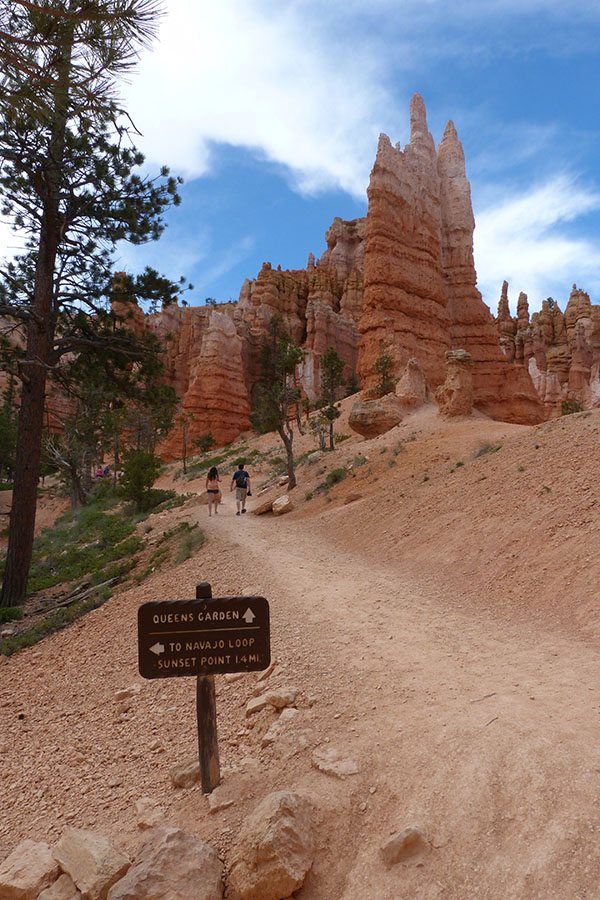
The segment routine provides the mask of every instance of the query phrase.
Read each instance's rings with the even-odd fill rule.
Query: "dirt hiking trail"
[[[388,514],[382,495],[349,504],[325,503],[313,515],[235,516],[233,496],[227,493],[219,515],[208,520],[206,507],[194,506],[185,516],[205,528],[210,540],[198,556],[118,596],[65,631],[0,664],[3,723],[0,849],[4,855],[24,837],[53,840],[66,822],[108,833],[130,853],[141,841],[132,804],[143,795],[154,796],[166,809],[168,822],[190,830],[219,847],[224,859],[243,819],[268,791],[287,787],[310,795],[318,812],[318,848],[315,864],[298,896],[302,900],[510,900],[600,898],[600,658],[590,633],[539,612],[511,617],[504,608],[471,601],[483,582],[465,581],[464,596],[439,567],[439,549],[410,556],[372,524],[375,516],[401,519],[410,503]],[[271,601],[272,655],[278,662],[267,684],[300,688],[299,714],[276,743],[263,747],[262,738],[276,716],[272,710],[245,719],[245,704],[260,688],[257,675],[217,679],[223,801],[234,804],[213,814],[199,787],[175,791],[168,780],[171,767],[196,753],[193,678],[143,683],[137,674],[135,612],[143,600],[191,596],[199,580],[211,581],[214,594],[261,593]],[[430,848],[421,856],[386,870],[378,851],[387,836],[411,824],[422,828]],[[310,761],[316,747],[332,747],[358,764],[359,774],[339,779],[318,771]],[[115,692],[135,682],[141,686],[127,709],[115,702]],[[531,440],[530,429],[514,429],[515,441]],[[462,538],[467,545],[478,540],[477,528]],[[437,517],[435,495],[426,500]],[[481,476],[473,463],[473,483]],[[464,507],[471,502],[463,485]]]

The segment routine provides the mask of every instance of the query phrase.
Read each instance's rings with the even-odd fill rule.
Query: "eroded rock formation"
[[[473,377],[473,359],[467,351],[461,350],[451,350],[446,353],[447,371],[445,382],[436,390],[435,398],[441,414],[448,417],[465,416],[472,412],[474,396]]]
[[[344,359],[346,378],[358,372],[363,388],[373,388],[378,378],[374,365],[382,349],[392,354],[398,390],[395,402],[404,411],[430,398],[446,379],[446,353],[461,350],[470,355],[474,407],[495,418],[529,424],[560,413],[564,400],[575,400],[583,406],[600,405],[600,307],[592,305],[587,294],[574,288],[564,313],[550,299],[530,317],[526,294],[519,295],[515,317],[511,315],[507,284],[503,284],[497,319],[493,318],[477,288],[473,251],[474,220],[463,150],[453,123],[449,121],[437,150],[428,127],[423,99],[415,94],[410,107],[410,141],[404,149],[381,135],[368,189],[368,215],[349,222],[336,217],[325,235],[326,249],[318,260],[311,252],[305,269],[285,270],[265,262],[256,278],[244,281],[238,302],[200,307],[171,307],[145,317],[140,310],[128,310],[128,325],[135,330],[151,329],[165,341],[166,378],[176,391],[186,415],[189,441],[211,432],[218,443],[228,443],[247,428],[259,371],[259,353],[272,317],[278,315],[289,334],[306,352],[297,376],[304,393],[313,400],[319,393],[322,355],[331,347]],[[162,450],[171,457],[181,453],[181,423]]]
[[[431,388],[436,389],[445,379],[445,353],[452,348],[466,350],[473,358],[473,389],[475,406],[493,417],[515,422],[538,422],[542,417],[541,404],[527,372],[507,365],[507,360],[500,349],[495,323],[477,288],[473,254],[474,221],[463,151],[453,123],[449,122],[437,151],[427,125],[425,107],[419,94],[411,100],[411,140],[404,150],[382,135],[368,189],[369,205],[365,250],[363,314],[360,324],[359,376],[366,387],[375,385],[374,365],[382,347],[393,353],[399,371],[411,356],[419,360]]]
[[[560,415],[565,402],[585,409],[600,405],[600,306],[591,304],[589,295],[574,284],[564,312],[552,298],[543,301],[541,310],[530,317],[526,295],[521,293],[518,300],[516,317],[511,317],[508,299],[508,283],[503,283],[496,322],[502,351],[514,368],[528,373],[544,406],[545,418]]]

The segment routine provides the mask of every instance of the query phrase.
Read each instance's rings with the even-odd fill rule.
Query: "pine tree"
[[[164,227],[162,214],[169,205],[178,203],[177,181],[164,168],[156,178],[137,174],[144,158],[131,143],[132,124],[115,96],[115,83],[134,65],[139,49],[154,37],[160,5],[154,0],[4,0],[0,4],[0,59],[3,71],[0,96],[0,210],[26,242],[25,251],[1,270],[0,314],[13,332],[2,344],[2,369],[13,373],[20,381],[20,403],[13,501],[9,532],[9,543],[0,606],[16,606],[24,601],[31,558],[47,384],[50,377],[60,380],[61,364],[76,353],[103,354],[108,344],[130,354],[131,362],[141,357],[129,330],[122,327],[110,309],[114,247],[120,239],[138,243],[158,239]],[[138,296],[171,298],[177,289],[149,270],[138,282]],[[128,283],[122,290],[126,300],[135,299]]]

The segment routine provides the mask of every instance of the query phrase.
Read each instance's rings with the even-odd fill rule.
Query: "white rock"
[[[217,786],[208,796],[209,813],[215,813],[225,809],[233,805],[234,800],[227,800],[223,799],[221,789]]]
[[[64,872],[53,885],[45,890],[38,896],[38,900],[81,900],[82,894],[78,891],[76,886],[70,876]]]
[[[111,888],[108,894],[108,900],[220,900],[223,896],[222,867],[216,850],[196,837],[178,828],[169,827],[157,829],[149,835],[132,866],[124,877]]]
[[[348,757],[342,757],[337,749],[333,747],[319,747],[313,752],[311,761],[313,766],[326,774],[341,778],[358,774],[360,770],[356,761]]]
[[[273,722],[261,740],[261,744],[264,748],[275,742],[285,730],[288,724],[299,715],[299,711],[294,708],[283,709],[277,721]]]
[[[192,759],[180,763],[171,770],[170,775],[172,786],[178,788],[190,788],[200,780],[200,776],[199,763],[198,759]]]
[[[0,899],[9,900],[35,900],[40,892],[52,884],[59,876],[60,870],[53,856],[49,846],[45,843],[27,839],[20,843],[0,865]]]
[[[263,694],[260,696],[251,698],[246,705],[246,709],[245,714],[247,718],[253,715],[263,709],[267,706],[267,702]]]
[[[160,806],[156,800],[147,796],[145,796],[136,801],[135,805],[137,820],[137,827],[143,830],[156,827],[164,822],[165,814],[163,807]]]
[[[250,717],[264,708],[269,705],[276,709],[282,709],[291,706],[295,703],[300,691],[296,688],[282,688],[271,690],[257,697],[254,697],[249,700],[246,707],[246,717]]]
[[[313,814],[309,801],[290,791],[282,791],[268,795],[245,821],[231,852],[228,885],[228,899],[233,900],[283,900],[299,889],[312,865],[315,849]]]
[[[421,829],[415,826],[410,826],[397,833],[383,843],[380,848],[380,853],[385,865],[389,868],[401,861],[414,857],[420,856],[429,849],[429,844],[424,834]]]
[[[279,516],[284,514],[290,511],[294,508],[293,504],[288,495],[285,495],[273,501],[272,507],[272,511],[274,516]]]
[[[124,875],[130,865],[130,860],[105,837],[89,830],[67,827],[53,850],[54,857],[64,871],[71,876],[72,880],[87,900],[105,900],[109,888]]]

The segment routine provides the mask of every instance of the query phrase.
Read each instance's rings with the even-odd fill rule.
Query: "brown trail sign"
[[[204,598],[192,600],[154,601],[143,604],[138,610],[139,670],[142,677],[150,679],[172,677],[257,671],[266,669],[270,663],[269,628],[269,606],[264,597],[229,597],[225,598]]]
[[[197,675],[197,709],[200,770],[203,792],[209,793],[219,784],[220,776],[216,721],[214,674],[265,670],[270,664],[270,626],[268,601],[262,597],[235,597],[213,598],[210,584],[203,582],[197,585],[195,600],[152,601],[141,605],[138,610],[138,654],[140,675],[148,679]]]

